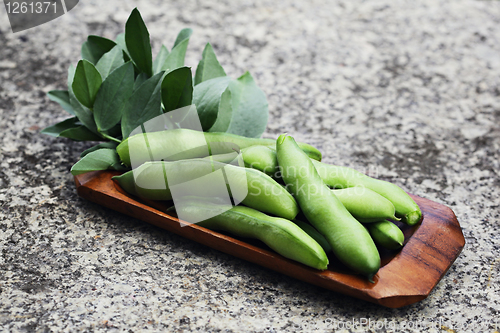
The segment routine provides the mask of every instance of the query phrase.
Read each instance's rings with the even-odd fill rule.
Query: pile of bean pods
[[[123,164],[134,169],[113,178],[128,194],[151,200],[175,200],[171,188],[192,179],[201,179],[208,174],[222,168],[225,172],[227,191],[237,205],[232,205],[213,195],[211,183],[198,183],[195,193],[185,193],[182,201],[175,201],[175,209],[185,220],[213,230],[225,231],[238,236],[259,239],[279,254],[319,270],[327,269],[329,262],[327,254],[332,254],[356,273],[362,274],[372,281],[380,266],[380,256],[376,245],[395,251],[403,246],[404,236],[400,228],[391,221],[401,221],[412,226],[420,222],[422,215],[420,208],[406,192],[394,184],[372,178],[350,168],[322,163],[320,151],[308,144],[298,143],[290,136],[283,134],[277,140],[249,138],[226,133],[199,132],[186,129],[175,129],[131,136],[118,145],[117,152]],[[245,195],[238,194],[238,189],[245,188]],[[200,135],[206,144],[200,147]]]

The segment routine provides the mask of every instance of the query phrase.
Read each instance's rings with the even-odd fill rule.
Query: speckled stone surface
[[[404,323],[415,326],[410,332],[494,332],[500,309],[500,206],[500,1],[336,1],[161,1],[85,0],[64,17],[16,35],[10,31],[5,10],[0,8],[0,332],[190,332],[258,332],[309,331],[402,332]],[[69,170],[83,149],[93,145],[39,135],[39,129],[67,117],[64,111],[45,97],[47,90],[64,88],[67,67],[79,58],[79,46],[89,33],[112,38],[122,31],[129,12],[138,5],[151,33],[155,52],[163,42],[170,47],[178,30],[188,26],[194,29],[186,62],[195,68],[205,42],[210,41],[228,74],[235,78],[249,69],[269,98],[270,118],[265,137],[274,137],[285,131],[321,149],[327,162],[349,166],[395,183],[410,192],[451,207],[460,221],[467,244],[460,256],[427,300],[394,311],[319,288],[229,256],[77,197]],[[372,324],[359,326],[366,319]]]

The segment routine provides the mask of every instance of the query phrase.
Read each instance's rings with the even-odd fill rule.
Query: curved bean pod
[[[278,165],[275,150],[268,147],[259,145],[256,145],[241,149],[241,156],[245,167],[250,168],[256,169],[263,172],[272,177],[274,177],[278,172]],[[212,155],[204,158],[208,159],[224,163],[230,163],[234,161],[237,156],[236,151],[231,153],[222,154],[216,155]]]
[[[332,165],[327,164],[316,161],[312,161],[320,176],[327,185],[334,188],[345,188],[357,186],[365,187],[376,192],[391,201],[395,208],[396,216],[401,217],[402,221],[410,225],[415,225],[421,220],[422,216],[420,208],[410,196],[402,189],[398,186],[389,182],[372,178],[362,173],[351,168]]]
[[[276,141],[271,139],[255,138],[249,138],[228,133],[206,132],[202,132],[186,129],[175,129],[163,131],[152,132],[137,134],[127,138],[118,145],[116,150],[123,164],[129,167],[133,166],[135,167],[147,161],[172,161],[184,159],[197,158],[218,154],[229,153],[236,149],[241,149],[255,145],[259,145],[271,147],[275,147]],[[321,153],[317,149],[310,145],[301,143],[300,146],[313,159],[321,160]]]
[[[328,259],[322,247],[304,231],[292,222],[282,218],[272,217],[249,207],[239,206],[235,206],[220,214],[197,223],[199,225],[212,230],[219,230],[228,232],[237,236],[259,239],[272,249],[283,256],[320,270],[326,270],[328,263]],[[194,221],[198,221],[208,214],[213,210],[220,211],[220,207],[210,202],[191,201],[187,201],[181,205],[176,207],[177,213],[181,212],[183,216]]]
[[[349,212],[359,221],[363,223],[378,222],[386,219],[401,220],[395,216],[395,207],[389,200],[377,193],[365,187],[356,186],[343,189],[334,189],[332,191],[342,203]]]
[[[277,141],[277,156],[283,179],[295,197],[302,211],[308,220],[328,241],[338,259],[356,272],[366,275],[370,281],[380,268],[380,257],[377,249],[369,233],[364,226],[353,217],[325,184],[319,175],[308,156],[300,149],[293,138],[282,134]]]
[[[295,219],[292,222],[294,223],[302,229],[320,245],[326,253],[328,253],[332,251],[332,249],[325,237],[320,233],[311,225],[308,223]]]
[[[354,214],[358,213],[361,208],[357,203],[351,204],[354,200],[364,200],[367,212],[373,209],[374,214],[371,220],[370,216],[361,214],[356,215],[362,222],[379,221],[385,219],[389,219],[400,220],[394,216],[394,212],[388,213],[392,208],[386,203],[382,203],[382,199],[370,194],[370,190],[377,193],[390,201],[395,210],[396,216],[401,217],[406,224],[415,225],[421,220],[422,214],[420,209],[414,201],[406,192],[396,185],[388,182],[372,178],[350,168],[332,165],[312,160],[320,176],[327,185],[334,188],[339,188],[362,187],[367,189],[366,198],[355,196],[351,198],[344,196],[340,198],[348,210]],[[272,149],[260,151],[260,155],[243,155],[243,159],[246,165],[253,166],[262,171],[267,170],[271,170],[275,167],[276,151]],[[374,211],[375,201],[380,205],[378,213]],[[280,178],[279,172],[275,172],[274,178]],[[387,215],[383,215],[382,211],[385,211]],[[371,200],[376,200],[370,205]],[[358,211],[354,212],[355,207]]]
[[[388,220],[367,224],[365,225],[369,231],[376,244],[388,249],[395,250],[401,248],[403,245],[404,239],[404,235],[400,228],[393,223]]]
[[[227,191],[224,187],[222,192],[218,192],[222,195],[229,193],[235,200],[255,209],[291,220],[295,218],[299,210],[297,203],[290,193],[270,177],[258,170],[243,168],[203,159],[193,159],[171,162],[147,162],[135,169],[113,178],[127,193],[151,200],[172,200],[171,187],[191,181],[196,180],[195,187],[181,190],[190,191],[181,195],[192,195],[209,197],[214,195],[214,179],[206,176],[217,176],[214,172],[221,171],[225,172]],[[219,173],[221,177],[224,175]]]

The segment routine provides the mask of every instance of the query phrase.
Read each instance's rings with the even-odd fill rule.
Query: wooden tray
[[[374,278],[376,283],[369,283],[366,278],[351,273],[332,257],[329,270],[319,271],[283,257],[269,249],[262,243],[245,241],[201,227],[195,224],[188,224],[164,212],[166,207],[158,202],[141,201],[128,195],[110,179],[119,172],[99,171],[84,174],[74,177],[78,195],[83,198],[139,219],[226,253],[249,261],[298,279],[335,291],[388,307],[397,308],[414,303],[426,298],[444,275],[462,250],[465,242],[460,226],[453,211],[445,206],[417,196],[411,195],[423,211],[424,218],[420,226],[411,227],[400,225],[405,235],[405,244],[401,251],[381,251],[382,267]]]

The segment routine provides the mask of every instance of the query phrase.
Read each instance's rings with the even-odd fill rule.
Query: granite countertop
[[[210,332],[347,331],[371,332],[398,331],[405,322],[415,325],[411,332],[495,332],[500,309],[500,242],[499,229],[500,177],[500,1],[421,1],[415,2],[373,1],[194,1],[87,1],[52,22],[13,35],[4,10],[0,9],[0,252],[0,332],[105,332],[191,331]],[[190,26],[194,30],[185,63],[195,68],[205,43],[210,41],[229,76],[236,77],[249,70],[269,98],[270,115],[266,138],[285,132],[320,148],[326,162],[349,166],[395,183],[410,192],[450,207],[456,214],[467,242],[464,250],[428,298],[416,304],[398,309],[389,309],[316,287],[211,249],[77,197],[70,169],[82,150],[92,145],[38,134],[41,128],[68,117],[62,109],[46,97],[46,91],[65,88],[67,66],[79,59],[79,46],[90,33],[114,39],[134,6],[138,6],[149,28],[155,54],[162,42],[171,46],[179,29]],[[368,321],[372,324],[348,329],[348,325]]]

